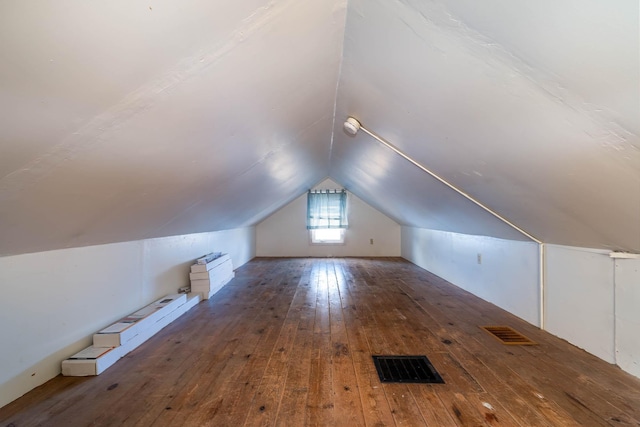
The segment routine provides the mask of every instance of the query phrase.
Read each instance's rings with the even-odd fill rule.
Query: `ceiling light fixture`
[[[352,117],[348,117],[343,126],[345,132],[351,135],[356,135],[361,126],[359,121],[356,119]]]

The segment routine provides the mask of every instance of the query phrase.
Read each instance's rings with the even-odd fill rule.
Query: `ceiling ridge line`
[[[332,157],[335,134],[335,127],[337,112],[338,97],[342,74],[344,58],[346,33],[346,29],[348,14],[348,1],[345,1],[344,21],[342,39],[340,46],[341,50],[335,89],[334,93],[333,114],[330,142],[328,158],[328,172],[330,175],[332,168]]]

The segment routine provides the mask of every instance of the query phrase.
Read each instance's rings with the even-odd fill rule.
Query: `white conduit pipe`
[[[544,300],[545,296],[545,247],[542,241],[511,222],[493,210],[463,191],[459,189],[435,173],[425,167],[401,151],[393,145],[379,136],[367,129],[356,119],[352,117],[348,117],[343,126],[345,131],[349,134],[355,136],[359,130],[361,130],[417,167],[446,186],[454,191],[511,227],[539,245],[539,291],[540,305],[539,303],[540,328],[544,330],[545,308]]]

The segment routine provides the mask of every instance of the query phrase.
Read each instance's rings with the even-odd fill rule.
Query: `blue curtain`
[[[345,190],[316,190],[308,192],[307,215],[307,229],[326,229],[347,228],[348,224],[347,217],[347,194]]]

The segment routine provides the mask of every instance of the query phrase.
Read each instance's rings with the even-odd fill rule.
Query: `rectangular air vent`
[[[426,356],[403,356],[373,355],[373,360],[381,382],[390,383],[444,383],[444,381],[435,369]]]
[[[483,326],[480,328],[486,331],[494,337],[504,344],[509,345],[537,345],[536,343],[520,333],[516,331],[510,327],[506,326]]]

